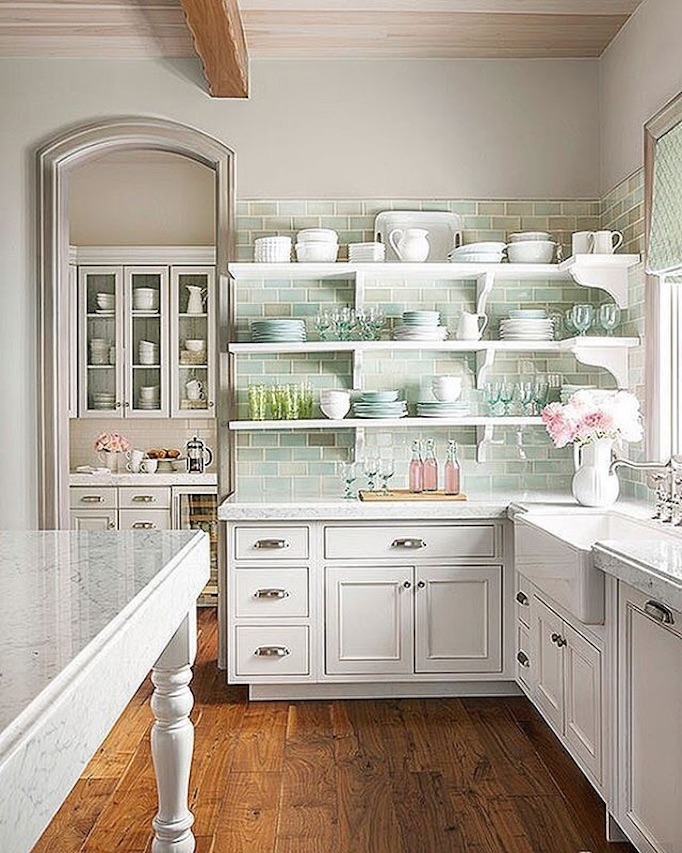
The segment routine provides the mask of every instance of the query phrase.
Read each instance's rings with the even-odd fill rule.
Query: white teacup
[[[573,233],[571,246],[573,255],[593,253],[594,249],[594,241],[595,233],[591,231],[581,231]]]
[[[186,383],[185,387],[187,395],[187,399],[190,400],[195,401],[204,399],[203,390],[203,386],[199,380],[191,380]]]
[[[462,389],[462,381],[461,377],[455,376],[439,376],[432,379],[432,391],[437,400],[443,402],[454,402],[460,397]]]
[[[158,459],[142,459],[140,466],[140,471],[143,473],[155,473],[157,469],[158,465]]]
[[[594,232],[594,254],[613,254],[622,244],[624,239],[623,234],[619,231],[602,230]]]
[[[131,473],[139,473],[141,469],[141,464],[144,458],[144,451],[134,449],[134,450],[127,452],[126,455],[129,460],[126,467]]]

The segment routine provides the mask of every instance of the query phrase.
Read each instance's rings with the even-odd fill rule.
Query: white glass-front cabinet
[[[215,339],[215,275],[213,266],[177,266],[144,263],[133,265],[78,265],[78,417],[188,417],[214,417],[216,348]],[[76,250],[82,254],[99,252],[105,258],[104,250]],[[144,260],[144,249],[138,248],[133,256]],[[118,258],[123,250],[114,250],[111,256]]]

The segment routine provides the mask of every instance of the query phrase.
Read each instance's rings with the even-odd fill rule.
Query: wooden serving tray
[[[454,495],[446,494],[441,490],[437,491],[416,493],[411,492],[407,489],[396,489],[388,492],[360,490],[358,494],[360,501],[433,501],[437,500],[446,501],[464,501],[468,499],[465,493],[459,493]]]

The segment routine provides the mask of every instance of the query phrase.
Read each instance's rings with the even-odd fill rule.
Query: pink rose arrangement
[[[131,450],[131,444],[129,440],[120,434],[114,432],[112,433],[102,433],[95,439],[94,446],[94,451],[99,452],[103,451],[110,452],[125,452]]]
[[[626,391],[608,392],[593,392],[589,390],[581,390],[574,393],[565,404],[557,403],[550,403],[541,411],[541,417],[554,444],[560,448],[572,443],[584,445],[603,438],[632,442],[639,441],[643,434],[639,402],[634,395]]]

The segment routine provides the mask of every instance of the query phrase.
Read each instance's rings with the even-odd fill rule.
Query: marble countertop
[[[37,697],[70,669],[79,668],[79,655],[105,630],[111,631],[130,612],[166,578],[183,558],[206,537],[195,531],[132,531],[110,532],[41,531],[37,532],[0,532],[0,756],[6,744],[7,729]]]
[[[69,486],[138,486],[143,485],[147,487],[156,486],[183,486],[187,485],[206,486],[217,486],[217,473],[194,474],[178,472],[158,473],[153,474],[133,473],[108,473],[104,474],[70,473],[69,478]]]
[[[682,612],[682,533],[675,537],[667,533],[652,539],[622,540],[606,540],[597,542],[593,549],[595,566],[605,572],[677,610]]]

